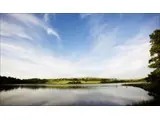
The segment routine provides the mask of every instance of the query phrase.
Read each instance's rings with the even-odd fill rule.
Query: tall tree
[[[148,75],[148,79],[152,81],[150,82],[160,82],[160,29],[155,30],[151,35],[150,33],[150,39],[151,47],[150,51],[151,59],[149,61],[149,67],[154,69],[153,72],[152,72]]]

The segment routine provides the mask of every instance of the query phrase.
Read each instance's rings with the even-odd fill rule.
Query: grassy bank
[[[145,82],[147,83],[140,83],[128,84],[124,84],[124,86],[132,86],[141,88],[149,92],[149,95],[151,95],[155,98],[154,99],[147,101],[143,101],[139,103],[134,104],[134,105],[141,106],[159,106],[160,104],[160,85],[156,83],[151,83],[147,82],[149,83]]]
[[[118,79],[104,78],[65,78],[49,79],[40,79],[36,78],[28,79],[20,79],[11,77],[7,77],[1,76],[0,79],[0,85],[3,84],[43,84],[58,85],[73,84],[98,84],[113,83],[127,83],[144,82],[144,79],[130,80],[122,80]]]
[[[49,80],[45,83],[48,84],[60,85],[73,84],[97,84],[101,83],[100,80],[94,81],[91,80],[87,81],[80,80],[76,81],[72,80]]]

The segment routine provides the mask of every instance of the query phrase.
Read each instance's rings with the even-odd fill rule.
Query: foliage
[[[155,70],[148,75],[148,80],[154,82],[158,82],[159,84],[160,80],[160,29],[155,30],[151,35],[150,33],[150,39],[151,47],[150,51],[151,59],[149,61],[149,67],[154,69]]]
[[[101,79],[100,83],[107,83],[111,82],[111,80],[103,79]]]
[[[3,84],[56,84],[54,85],[61,84],[92,84],[107,83],[121,83],[136,82],[144,82],[144,79],[126,80],[111,79],[105,78],[65,78],[49,79],[40,79],[36,78],[28,79],[21,79],[10,77],[0,76],[0,85]]]
[[[81,84],[81,81],[70,81],[72,82],[68,82],[68,84]]]
[[[0,76],[0,84],[44,84],[48,81],[44,79],[33,78],[31,79],[21,79],[10,77]]]

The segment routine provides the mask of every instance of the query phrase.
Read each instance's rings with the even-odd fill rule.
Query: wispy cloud
[[[49,18],[49,17],[48,13],[45,13],[44,16],[44,18],[43,18],[45,22],[48,22]]]
[[[35,71],[40,71],[37,69],[41,68],[42,72],[44,70],[43,68],[44,64],[48,64],[50,62],[45,63],[46,60],[47,59],[54,54],[54,52],[49,46],[45,47],[47,45],[54,44],[52,43],[59,45],[60,36],[50,25],[45,23],[40,19],[32,14],[6,14],[0,19],[1,27],[1,33],[0,31],[1,43],[1,73],[2,75],[6,75],[18,77],[30,77],[35,76],[40,77],[38,73],[34,75]],[[52,39],[50,39],[49,35],[53,35]],[[54,59],[53,58],[53,63],[56,63]],[[42,58],[46,59],[45,60],[40,59]]]
[[[92,70],[96,70],[95,74],[98,70],[98,75],[97,73],[96,76],[103,77],[108,77],[129,78],[136,78],[145,77],[151,70],[147,67],[148,65],[150,44],[149,43],[149,36],[148,36],[152,31],[158,27],[156,23],[156,19],[154,18],[149,21],[145,24],[142,25],[139,30],[140,32],[129,38],[122,43],[120,44],[116,42],[122,39],[117,37],[120,30],[121,30],[118,25],[114,28],[109,30],[109,32],[108,33],[107,26],[107,22],[101,22],[101,18],[102,20],[104,18],[100,16],[99,20],[95,22],[95,20],[97,16],[91,18],[90,19],[89,23],[91,32],[90,33],[91,39],[93,42],[90,54],[83,58],[81,62],[84,64],[87,64],[88,70],[91,65]],[[146,30],[146,26],[147,24],[147,28]],[[90,74],[91,76],[94,74]]]
[[[82,13],[81,12],[80,17],[83,19],[90,16],[91,15],[93,14],[89,13]]]
[[[33,40],[33,38],[27,34],[25,33],[25,29],[22,27],[15,24],[11,24],[2,20],[0,20],[1,26],[1,30],[0,34],[1,36],[10,37],[16,37],[25,38],[29,40]]]
[[[15,77],[28,78],[37,77],[41,78],[62,77],[83,77],[87,76],[92,77],[107,77],[130,78],[137,78],[144,77],[151,71],[147,67],[149,56],[149,51],[150,47],[148,34],[157,27],[156,19],[154,18],[149,20],[147,23],[140,26],[139,31],[133,36],[128,38],[122,43],[116,43],[122,38],[117,37],[121,29],[118,25],[108,29],[109,24],[107,21],[103,21],[103,16],[99,15],[91,15],[87,21],[87,25],[89,26],[89,37],[91,49],[85,52],[83,57],[79,57],[77,61],[68,59],[54,51],[56,46],[58,45],[57,40],[61,41],[60,35],[58,33],[52,26],[45,22],[43,18],[41,19],[32,14],[5,14],[5,17],[1,17],[1,30],[0,34],[1,40],[1,75],[13,76]],[[86,15],[79,15],[84,17]]]
[[[13,18],[26,25],[27,27],[32,28],[34,25],[34,28],[38,27],[43,28],[46,32],[47,33],[56,37],[60,40],[60,37],[58,33],[52,28],[47,23],[43,22],[43,20],[38,19],[38,18],[31,14],[9,14],[7,15]],[[51,32],[48,32],[49,31]]]
[[[56,17],[56,14],[54,13],[46,13],[43,15],[43,19],[46,23],[49,22]]]

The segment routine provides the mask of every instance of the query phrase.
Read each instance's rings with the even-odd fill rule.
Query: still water
[[[28,105],[41,106],[39,105],[45,106],[49,105],[53,106],[56,105],[60,106],[69,105],[67,106],[74,105],[72,106],[78,105],[78,106],[82,105],[86,106],[90,105],[99,106],[112,106],[127,105],[131,105],[139,102],[149,100],[154,98],[148,94],[148,92],[140,88],[127,86],[123,86],[120,84],[100,84],[86,85],[82,85],[35,85],[7,85],[0,88],[0,106],[4,105],[8,106],[13,105]]]

